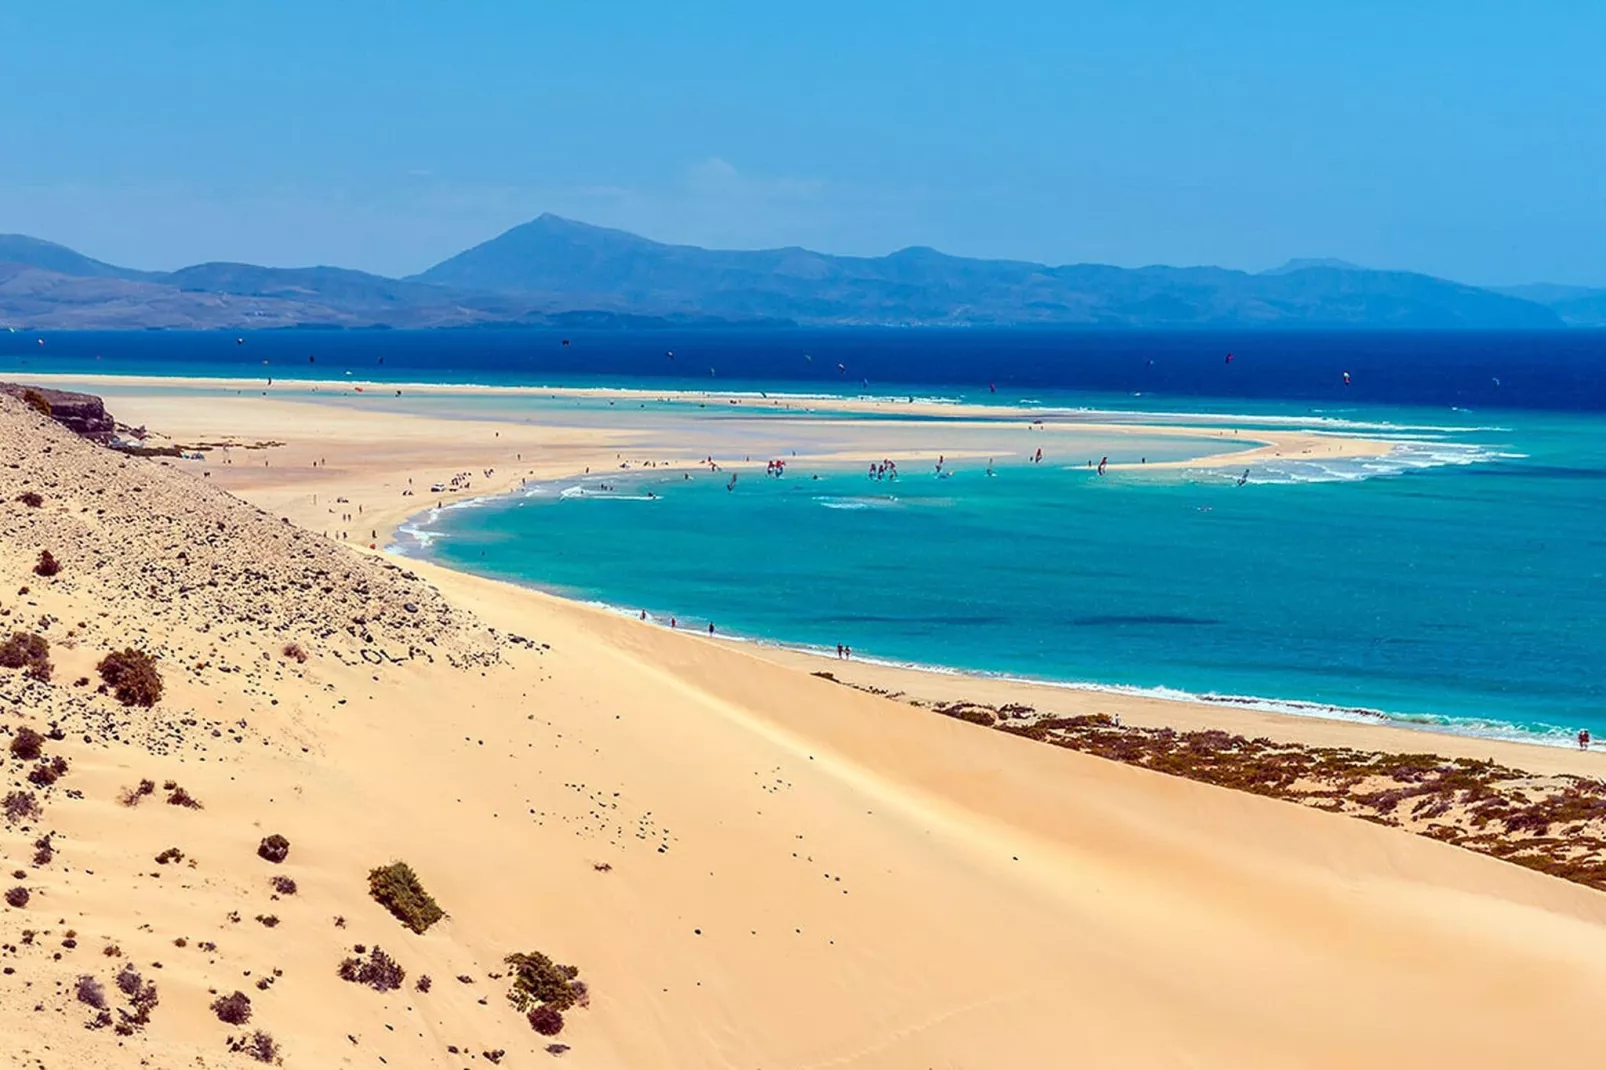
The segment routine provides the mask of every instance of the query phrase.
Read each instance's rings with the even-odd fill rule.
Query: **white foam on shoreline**
[[[1246,464],[1249,483],[1278,485],[1359,481],[1372,478],[1385,478],[1438,467],[1457,467],[1524,459],[1528,456],[1497,447],[1434,439],[1398,437],[1388,453],[1378,456],[1309,457],[1292,455]],[[1197,465],[1185,469],[1193,478],[1212,482],[1236,481],[1242,476],[1239,468]]]
[[[1387,711],[1368,707],[1351,707],[1312,701],[1208,692],[1193,692],[1161,686],[1140,686],[1064,680],[867,656],[856,653],[850,662],[953,678],[1036,686],[1061,690],[1227,708],[1292,717],[1303,717],[1391,727],[1428,733],[1564,748],[1576,747],[1575,729],[1549,725],[1530,728],[1498,720],[1427,713]],[[805,654],[825,662],[843,664],[832,649],[728,633],[718,633],[711,638]],[[666,627],[670,616],[596,600],[574,598],[562,592],[532,584],[524,584],[549,594],[638,621],[646,611],[648,623]],[[677,615],[680,631],[703,635],[709,622],[699,617]]]

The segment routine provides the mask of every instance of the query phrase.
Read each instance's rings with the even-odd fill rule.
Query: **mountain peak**
[[[1261,275],[1280,275],[1308,269],[1323,269],[1345,271],[1362,272],[1372,270],[1355,263],[1336,258],[1292,258],[1280,266],[1262,271]]]
[[[118,267],[83,255],[63,245],[21,234],[0,234],[0,263],[13,263],[75,277],[135,279],[151,278],[153,273]]]

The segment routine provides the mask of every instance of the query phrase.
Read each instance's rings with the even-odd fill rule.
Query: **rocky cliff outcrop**
[[[109,443],[115,432],[115,421],[106,411],[100,396],[11,383],[0,382],[0,393],[11,395],[39,410],[82,437],[103,444]]]

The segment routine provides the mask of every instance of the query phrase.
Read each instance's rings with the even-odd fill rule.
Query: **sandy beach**
[[[818,466],[853,466],[887,458],[925,462],[944,454],[956,464],[1023,463],[1047,443],[1050,464],[1082,464],[1082,455],[1054,455],[1055,432],[1116,442],[1138,438],[1174,442],[1186,458],[1146,463],[1155,470],[1208,466],[1234,470],[1271,457],[1365,457],[1386,455],[1396,443],[1363,435],[1274,429],[1241,430],[1217,416],[1145,417],[1114,413],[1066,413],[1013,406],[960,404],[917,399],[759,397],[749,394],[566,387],[530,388],[286,380],[274,383],[194,378],[43,375],[28,379],[41,385],[100,393],[124,423],[149,427],[157,444],[236,444],[209,450],[207,462],[173,461],[306,528],[358,546],[386,547],[403,521],[437,505],[508,492],[528,481],[652,468],[700,470],[710,458],[724,471],[761,472],[771,455]],[[403,399],[555,399],[617,403],[603,421],[537,422],[527,414],[399,412],[392,408],[397,390]],[[831,418],[868,413],[928,418],[866,428],[863,421]],[[628,407],[649,402],[674,402],[683,412],[670,416]],[[726,408],[715,434],[704,417],[709,406]],[[732,409],[751,413],[751,419],[731,420]],[[466,485],[451,487],[453,477],[467,474]],[[1142,467],[1117,459],[1114,469]]]
[[[0,668],[0,724],[43,735],[41,756],[6,755],[7,792],[31,794],[0,831],[8,886],[29,894],[0,913],[0,1048],[14,1067],[252,1066],[229,1042],[263,1030],[285,1066],[851,1067],[1282,1067],[1578,1065],[1594,1051],[1587,1024],[1606,985],[1606,894],[1408,831],[1112,761],[965,722],[910,702],[1024,703],[1062,717],[1113,712],[1132,725],[1216,730],[1310,745],[1493,760],[1542,775],[1602,774],[1595,754],[837,661],[670,631],[539,593],[383,554],[400,522],[432,505],[619,465],[762,467],[775,432],[742,424],[695,442],[658,414],[560,422],[413,413],[252,393],[192,397],[120,379],[94,385],[120,420],[187,447],[213,442],[205,461],[126,458],[82,441],[7,397],[0,404],[0,609],[8,627],[49,640],[49,680]],[[889,424],[860,440],[823,412],[783,426],[804,464],[900,455],[1020,456],[1055,432],[1026,430],[1033,416],[980,412],[975,425]],[[1222,466],[1267,452],[1386,453],[1389,442],[1305,432],[1165,427],[1089,418],[1063,434],[1190,439]],[[538,950],[577,968],[589,992],[554,1036],[540,1036],[508,1002],[508,954]],[[403,859],[447,915],[420,935],[369,897],[369,870]],[[96,690],[102,656],[128,646],[156,655],[164,691],[148,709]],[[407,971],[401,986],[382,991],[340,977],[340,963],[377,945]],[[251,1003],[248,1025],[220,1022],[212,1002],[239,990]],[[145,1014],[117,979],[128,967],[161,997]],[[99,979],[113,1026],[89,1029],[99,1010],[81,997],[83,976]],[[271,833],[290,842],[282,863],[258,856]],[[428,491],[462,472],[469,484],[450,494]],[[60,571],[34,572],[45,549]],[[34,773],[59,756],[65,773]]]

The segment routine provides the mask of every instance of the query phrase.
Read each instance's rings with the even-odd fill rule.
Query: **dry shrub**
[[[28,780],[36,786],[43,788],[51,786],[70,769],[67,759],[61,756],[56,756],[47,762],[41,762],[33,767],[28,774]]]
[[[231,995],[218,997],[211,1005],[211,1009],[218,1019],[230,1025],[243,1025],[250,1020],[252,1013],[251,999],[245,994],[237,990]]]
[[[122,789],[118,798],[119,803],[127,807],[136,807],[143,798],[154,793],[155,789],[155,782],[144,778],[137,786]]]
[[[41,756],[45,737],[32,728],[22,727],[17,732],[9,745],[9,752],[13,757],[23,761],[35,761]]]
[[[258,1030],[247,1036],[232,1038],[228,1041],[229,1052],[246,1054],[261,1063],[277,1063],[280,1058],[280,1051],[277,1042],[266,1032]]]
[[[27,906],[31,898],[31,894],[26,887],[17,886],[10,889],[5,893],[5,901],[9,906],[20,909]]]
[[[28,507],[33,508],[38,508],[42,506],[43,502],[43,498],[39,493],[32,491],[26,491],[19,495],[16,500]]]
[[[305,663],[308,659],[308,655],[298,643],[292,642],[285,645],[282,649],[282,655],[287,659],[293,660],[299,663]]]
[[[399,861],[370,871],[369,878],[371,896],[388,910],[409,929],[420,935],[444,916],[444,912],[422,886],[415,873],[406,863]]]
[[[129,1009],[119,1009],[120,1020],[114,1030],[120,1035],[129,1036],[149,1023],[151,1012],[159,1001],[156,986],[152,983],[144,981],[136,968],[131,963],[125,965],[115,978],[116,987],[129,999]]]
[[[558,1010],[548,1005],[543,1005],[532,1008],[528,1013],[527,1018],[532,1028],[539,1034],[545,1036],[554,1036],[560,1033],[564,1024],[562,1013]]]
[[[255,920],[267,928],[274,928],[280,923],[280,919],[275,915],[268,914],[266,915],[260,914],[255,916]]]
[[[97,664],[97,671],[106,685],[112,689],[117,700],[126,706],[153,706],[162,694],[163,684],[152,657],[147,653],[126,647],[123,651],[109,653]]]
[[[297,883],[291,877],[276,875],[269,881],[277,894],[284,895],[295,895],[298,890]]]
[[[401,988],[405,978],[405,970],[376,945],[368,952],[367,957],[349,957],[342,961],[338,969],[338,975],[344,980],[365,985],[382,992]]]
[[[258,856],[272,863],[278,864],[283,862],[287,856],[290,848],[290,843],[285,837],[279,834],[273,834],[261,840],[257,852]]]
[[[430,976],[426,974],[420,976],[415,983],[415,989],[421,993],[428,993],[432,987],[432,980]]]
[[[177,863],[182,861],[184,857],[183,851],[176,847],[171,847],[162,851],[155,857],[155,861],[159,864],[165,865],[169,863]]]
[[[576,967],[558,964],[545,954],[536,952],[509,954],[504,961],[510,968],[513,980],[508,996],[510,1003],[521,1012],[528,1010],[532,1004],[539,1003],[560,1011],[569,1009],[586,996],[585,984],[577,980],[579,971]]]
[[[42,577],[52,577],[60,572],[60,564],[48,550],[42,550],[32,571]]]
[[[39,817],[40,812],[37,799],[33,792],[19,790],[8,793],[0,803],[0,809],[4,814],[8,824]]]
[[[26,670],[30,676],[46,681],[50,679],[51,667],[48,658],[49,642],[43,637],[33,633],[16,632],[0,644],[0,667]]]
[[[103,1010],[107,1008],[107,1003],[105,990],[101,982],[91,975],[86,974],[80,976],[77,981],[75,992],[78,1001],[98,1010]]]
[[[192,796],[185,788],[176,785],[166,800],[168,804],[193,809],[202,809],[203,807],[200,801]]]

